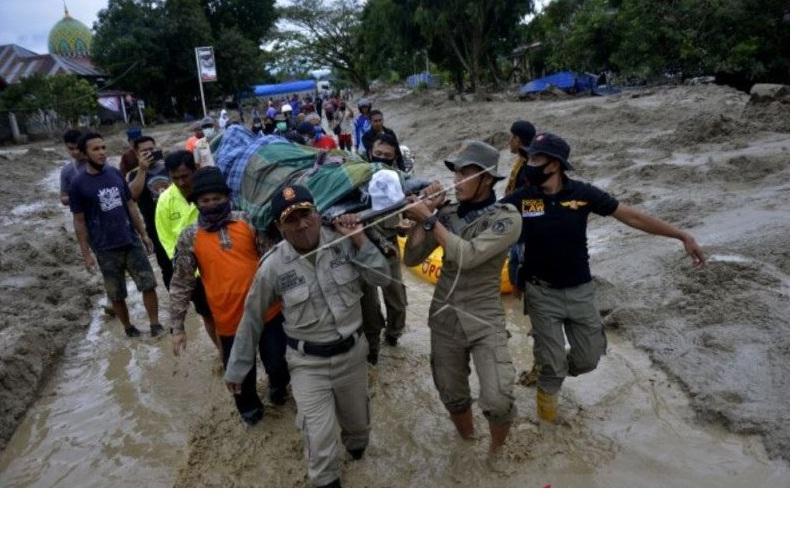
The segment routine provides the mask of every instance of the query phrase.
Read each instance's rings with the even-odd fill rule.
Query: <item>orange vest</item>
[[[193,153],[195,148],[196,144],[199,140],[195,135],[193,135],[189,138],[188,138],[185,144],[185,149],[188,151]]]
[[[194,250],[209,306],[212,312],[217,333],[221,336],[233,336],[243,315],[245,300],[253,279],[258,268],[259,255],[256,246],[256,236],[251,228],[245,221],[237,220],[225,226],[231,243],[230,248],[223,248],[220,239],[219,232],[210,232],[201,228],[197,228]],[[269,321],[281,311],[281,302],[276,302],[265,312],[264,321]]]

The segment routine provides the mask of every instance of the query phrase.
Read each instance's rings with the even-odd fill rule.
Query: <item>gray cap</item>
[[[458,150],[447,158],[444,162],[448,169],[455,171],[467,165],[475,165],[485,170],[497,180],[504,179],[504,177],[498,173],[499,151],[490,145],[484,142],[475,140],[470,140],[464,142]]]

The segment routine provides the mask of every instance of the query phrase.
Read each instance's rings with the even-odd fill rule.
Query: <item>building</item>
[[[51,76],[59,74],[72,74],[97,83],[105,74],[93,64],[90,58],[90,50],[92,39],[91,31],[86,25],[70,16],[68,11],[65,7],[64,18],[54,25],[49,34],[48,41],[49,54],[38,54],[15,44],[0,45],[0,90],[25,78],[37,74]]]

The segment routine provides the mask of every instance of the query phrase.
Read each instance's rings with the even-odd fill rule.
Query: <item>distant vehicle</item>
[[[329,94],[331,91],[331,84],[329,80],[321,80],[317,81],[317,91],[322,94]]]

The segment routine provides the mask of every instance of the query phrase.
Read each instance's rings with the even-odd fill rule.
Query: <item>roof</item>
[[[71,74],[83,77],[99,77],[105,74],[94,66],[88,58],[68,57],[49,54],[38,54],[14,44],[8,44],[0,46],[0,80],[6,84],[12,84],[18,82],[22,79],[37,74],[52,76],[58,74]]]

